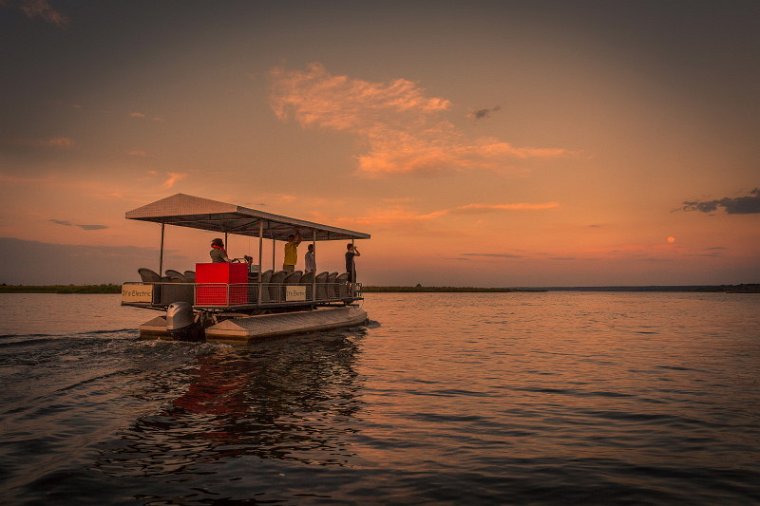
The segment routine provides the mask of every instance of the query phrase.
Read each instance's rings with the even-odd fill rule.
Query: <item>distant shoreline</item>
[[[0,284],[0,293],[47,293],[70,294],[110,294],[121,293],[121,285],[111,284],[87,285],[14,285]]]
[[[401,286],[390,287],[372,286],[363,286],[363,293],[411,293],[434,292],[444,293],[449,292],[455,293],[464,292],[486,293],[493,292],[549,292],[564,291],[587,292],[694,292],[717,293],[760,293],[760,284],[741,284],[737,285],[698,285],[676,286],[597,286],[555,287],[526,287],[504,288],[460,287],[434,287],[412,286],[407,287]]]
[[[576,287],[520,287],[506,288],[465,287],[407,286],[363,286],[363,293],[509,293],[513,292],[522,293],[534,293],[564,291],[587,292],[693,292],[716,293],[760,293],[760,284],[740,284],[738,285],[699,285],[677,286],[606,286]],[[121,293],[121,285],[111,284],[87,285],[14,285],[0,284],[0,293],[46,293],[69,294],[116,294]]]

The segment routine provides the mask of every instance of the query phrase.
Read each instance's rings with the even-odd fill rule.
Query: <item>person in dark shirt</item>
[[[360,256],[360,253],[356,247],[350,242],[347,246],[347,251],[345,255],[346,261],[346,271],[348,274],[348,282],[356,282],[356,272],[354,258]]]

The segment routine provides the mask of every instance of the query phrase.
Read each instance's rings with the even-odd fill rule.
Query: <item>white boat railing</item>
[[[194,283],[162,281],[160,282],[127,282],[122,285],[122,304],[129,305],[161,307],[180,301],[188,302],[197,307],[217,308],[238,307],[255,307],[327,304],[362,299],[362,284],[345,282],[337,283],[260,283],[256,282],[244,283]]]

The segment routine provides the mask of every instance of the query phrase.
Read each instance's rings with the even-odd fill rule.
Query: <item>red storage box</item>
[[[247,285],[248,281],[248,266],[244,263],[197,263],[196,268],[196,280],[195,305],[204,306],[230,306],[248,304],[248,299]]]

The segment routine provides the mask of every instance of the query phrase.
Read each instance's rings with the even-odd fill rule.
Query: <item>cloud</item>
[[[145,113],[134,111],[136,112],[133,112],[129,113],[129,117],[136,119],[142,119],[146,118],[146,114]]]
[[[416,84],[404,79],[396,79],[388,84],[376,83],[329,74],[321,64],[313,63],[303,71],[289,71],[279,67],[270,70],[270,79],[273,85],[270,104],[276,116],[285,122],[291,114],[302,127],[318,126],[341,130],[370,128],[375,121],[382,121],[381,116],[389,111],[397,113],[413,112],[423,114],[428,114],[450,108],[450,102],[440,98],[426,98]]]
[[[87,224],[75,224],[70,222],[66,220],[50,219],[50,221],[56,224],[64,226],[72,226],[81,228],[83,230],[89,231],[105,229],[109,227],[105,225]]]
[[[494,112],[500,111],[500,107],[498,105],[492,108],[486,108],[473,111],[470,113],[470,117],[476,120],[487,118]]]
[[[697,211],[705,213],[711,213],[722,207],[727,214],[749,214],[760,213],[760,188],[756,188],[751,191],[749,196],[733,198],[726,197],[721,199],[702,201],[684,201],[681,209],[685,211]]]
[[[462,253],[462,256],[469,257],[476,257],[495,258],[516,259],[521,258],[525,258],[521,255],[509,253]]]
[[[474,203],[446,209],[441,209],[425,213],[412,210],[403,205],[391,205],[371,211],[367,214],[352,218],[350,222],[363,225],[396,225],[406,223],[417,223],[431,221],[453,214],[473,214],[508,211],[534,211],[558,208],[559,204],[555,202],[533,204],[527,203],[484,204]]]
[[[51,6],[48,0],[23,0],[18,4],[17,8],[30,19],[39,18],[46,22],[57,26],[64,29],[69,23],[69,18],[59,11]],[[4,7],[8,8],[13,7],[14,2],[7,0],[0,0],[0,7]]]
[[[167,179],[163,182],[163,186],[168,189],[172,188],[177,182],[187,177],[187,173],[169,172],[167,175]]]
[[[76,143],[73,139],[63,136],[56,136],[48,138],[27,138],[5,139],[0,142],[0,144],[16,148],[36,150],[70,150],[76,147]]]
[[[72,139],[65,137],[54,137],[47,140],[44,145],[48,147],[60,149],[69,149],[74,146],[74,142]]]
[[[560,207],[558,202],[546,202],[544,203],[520,203],[498,204],[481,204],[477,203],[469,204],[457,207],[452,211],[459,213],[485,213],[503,211],[527,211],[553,209]]]
[[[424,90],[415,83],[405,79],[396,79],[386,83],[371,82],[340,75],[331,75],[321,64],[313,63],[304,70],[287,70],[279,66],[270,71],[271,94],[270,105],[278,119],[285,122],[292,118],[304,128],[323,128],[352,133],[364,142],[365,152],[357,157],[359,172],[376,176],[391,174],[418,173],[434,173],[447,170],[498,170],[519,159],[567,157],[571,152],[563,148],[518,147],[497,138],[469,139],[450,122],[440,116],[451,108],[451,102],[444,98],[427,96]]]

